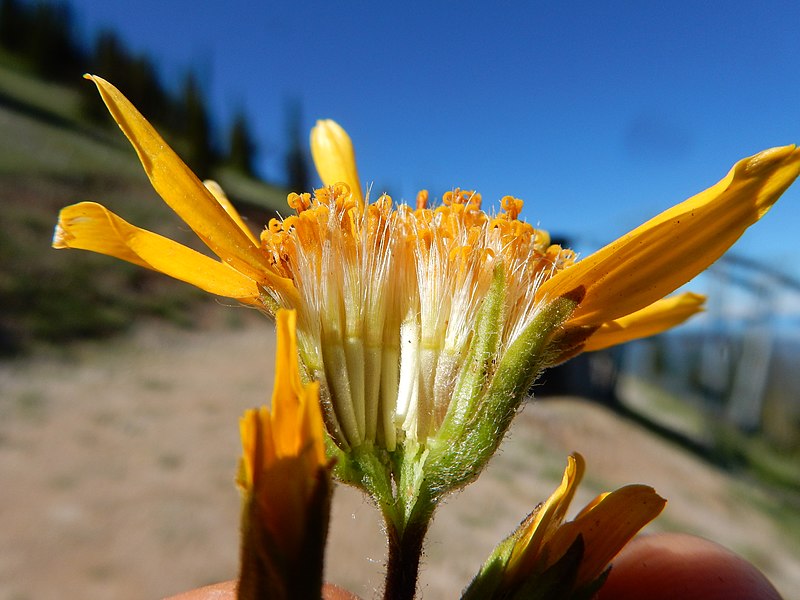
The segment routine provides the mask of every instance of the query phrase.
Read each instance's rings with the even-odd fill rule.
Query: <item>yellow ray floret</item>
[[[292,551],[302,542],[307,518],[306,511],[327,466],[324,443],[324,426],[320,409],[317,382],[303,384],[300,379],[296,345],[296,317],[294,312],[282,310],[277,313],[277,342],[275,380],[271,409],[263,407],[246,411],[239,423],[243,450],[237,482],[247,498],[251,498],[257,503],[259,519],[273,537]]]
[[[321,592],[323,568],[322,561],[327,533],[331,493],[331,465],[325,456],[324,429],[316,383],[302,384],[299,371],[296,340],[296,313],[280,309],[276,314],[277,342],[274,389],[271,406],[246,411],[239,423],[243,452],[240,460],[237,481],[243,495],[241,529],[240,575],[237,585],[239,597],[319,598]]]
[[[349,136],[339,124],[332,120],[318,120],[316,126],[311,130],[310,143],[313,160],[324,185],[329,186],[344,183],[348,186],[355,200],[362,204],[364,200],[355,160],[355,154],[352,142]]]
[[[792,145],[767,150],[738,162],[722,180],[710,188],[667,210],[546,282],[537,290],[538,297],[559,296],[581,286],[586,292],[584,299],[573,315],[572,324],[598,325],[638,311],[673,291],[700,273],[721,256],[742,234],[746,229],[764,215],[800,173],[800,150]]]
[[[296,333],[296,315],[293,311],[281,310],[276,314],[277,342],[275,376],[271,408],[263,407],[247,411],[240,423],[243,448],[244,477],[241,482],[242,488],[249,489],[255,487],[259,476],[282,459],[302,457],[307,476],[327,462],[324,445],[324,428],[318,401],[318,385],[315,381],[304,385],[301,380],[298,364]]]
[[[223,206],[210,190],[199,180],[156,131],[118,89],[100,77],[87,76],[97,87],[112,116],[133,146],[154,188],[164,200],[220,259],[259,285],[269,289],[278,289],[287,296],[291,295],[291,282],[283,281],[273,273],[268,257],[261,251],[254,237],[247,230],[231,205]],[[64,236],[79,242],[78,235]],[[118,256],[126,260],[128,256]]]
[[[595,351],[624,343],[631,340],[652,336],[672,328],[682,323],[694,315],[703,310],[705,299],[703,295],[688,292],[662,299],[642,309],[615,320],[603,324],[587,341],[584,346],[584,351]]]
[[[98,76],[88,76],[96,85],[111,114],[134,147],[154,188],[169,206],[189,225],[217,256],[230,260],[236,268],[258,280],[269,268],[269,264],[237,223],[231,218],[207,189],[178,157],[155,130],[115,87]]]
[[[84,202],[62,209],[53,240],[54,248],[78,248],[112,256],[161,272],[196,286],[210,293],[232,298],[248,304],[256,304],[261,294],[255,281],[224,262],[220,262],[171,240],[132,225],[99,204]]]
[[[523,522],[515,533],[513,549],[505,568],[504,579],[512,587],[534,573],[540,573],[560,560],[580,536],[584,548],[574,587],[578,589],[600,576],[608,564],[634,535],[661,512],[666,502],[652,488],[641,485],[629,485],[612,492],[601,494],[588,505],[571,521],[565,523],[564,518],[584,472],[585,464],[580,454],[575,453],[569,457],[562,483],[545,503],[539,507]]]

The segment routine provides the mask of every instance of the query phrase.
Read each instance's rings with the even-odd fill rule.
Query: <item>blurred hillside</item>
[[[0,252],[0,355],[21,352],[42,341],[57,343],[80,337],[107,335],[127,328],[135,315],[153,315],[184,323],[191,319],[191,307],[207,301],[206,296],[186,285],[104,256],[76,251],[54,251],[50,244],[59,209],[67,204],[88,200],[101,202],[130,221],[201,249],[192,233],[153,192],[131,147],[108,115],[98,124],[87,114],[85,92],[91,92],[96,106],[104,110],[93,85],[76,75],[73,86],[42,78],[23,56],[0,50]],[[286,189],[260,181],[239,166],[219,161],[209,167],[209,175],[220,183],[257,231],[285,204]],[[179,132],[167,131],[165,136],[179,148],[189,143]]]

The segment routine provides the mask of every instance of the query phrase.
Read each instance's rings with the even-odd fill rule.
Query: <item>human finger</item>
[[[166,600],[234,600],[236,597],[236,581],[229,581],[218,583],[182,593],[165,599]],[[322,600],[358,600],[358,597],[350,592],[338,586],[331,584],[324,584],[322,592]]]
[[[682,534],[658,534],[636,538],[613,561],[610,576],[598,595],[598,600],[630,600],[646,598],[653,600],[780,600],[780,595],[762,573],[746,560],[717,544],[698,537]]]

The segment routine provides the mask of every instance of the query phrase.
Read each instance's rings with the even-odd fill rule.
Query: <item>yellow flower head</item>
[[[499,545],[467,592],[465,598],[511,597],[514,593],[527,586],[532,590],[542,586],[550,575],[547,571],[562,561],[572,562],[570,569],[565,564],[550,571],[568,583],[574,593],[591,585],[602,576],[609,563],[636,533],[661,513],[666,503],[651,487],[640,485],[629,485],[612,492],[601,494],[580,511],[572,521],[565,522],[565,517],[586,467],[581,455],[576,453],[570,456],[560,485],[545,503],[540,505],[523,521],[515,532]],[[566,597],[571,597],[562,580],[557,589]]]
[[[289,194],[293,215],[272,221],[257,239],[246,227],[217,185],[201,183],[117,89],[99,77],[92,77],[109,109],[134,146],[156,190],[221,260],[216,260],[130,224],[96,203],[82,203],[62,209],[53,245],[86,249],[111,255],[166,273],[212,292],[260,307],[272,314],[281,307],[297,310],[299,351],[308,377],[319,381],[326,427],[341,449],[377,444],[391,451],[407,439],[423,445],[438,432],[454,409],[454,391],[478,359],[485,382],[492,380],[494,366],[549,305],[563,298],[570,298],[570,313],[543,334],[537,370],[585,350],[601,348],[664,330],[679,323],[701,309],[702,298],[693,294],[661,299],[707,267],[771,206],[800,172],[800,151],[791,146],[772,149],[739,162],[720,183],[657,217],[580,262],[572,252],[550,243],[548,234],[519,219],[522,200],[503,197],[499,214],[482,211],[480,193],[457,189],[444,195],[439,206],[429,206],[427,192],[420,192],[414,207],[396,203],[384,194],[371,203],[363,197],[350,137],[333,121],[319,121],[311,136],[312,153],[325,187],[313,193]],[[490,357],[476,355],[476,326],[495,286],[503,296],[494,306],[496,320]]]

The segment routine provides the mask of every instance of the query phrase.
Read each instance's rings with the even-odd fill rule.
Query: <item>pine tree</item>
[[[129,53],[115,32],[110,30],[100,30],[96,35],[88,65],[86,70],[113,82],[125,93],[129,93],[126,78],[128,57]],[[82,109],[85,115],[96,122],[109,124],[108,114],[102,102],[98,101],[97,91],[94,86],[86,83],[78,88],[81,94],[82,104]]]
[[[287,185],[291,191],[301,192],[310,191],[310,170],[308,157],[304,149],[306,145],[303,140],[302,113],[301,105],[298,101],[294,101],[287,107],[287,127],[289,146],[286,156],[286,173]]]
[[[23,44],[29,25],[26,11],[24,6],[17,0],[3,0],[0,6],[0,46],[11,52],[16,52],[20,50]]]
[[[181,118],[180,133],[186,144],[186,148],[183,154],[183,158],[196,174],[202,178],[210,176],[211,170],[216,162],[216,154],[214,150],[211,121],[208,113],[206,100],[195,73],[191,73],[185,78],[179,110]]]
[[[228,165],[237,170],[249,176],[255,176],[254,162],[257,152],[257,145],[252,135],[249,121],[244,111],[240,109],[235,116],[229,132],[229,146],[227,160]]]
[[[22,51],[34,69],[44,77],[59,80],[70,80],[80,76],[85,59],[73,36],[73,12],[66,3],[38,3],[29,14],[29,28]]]

